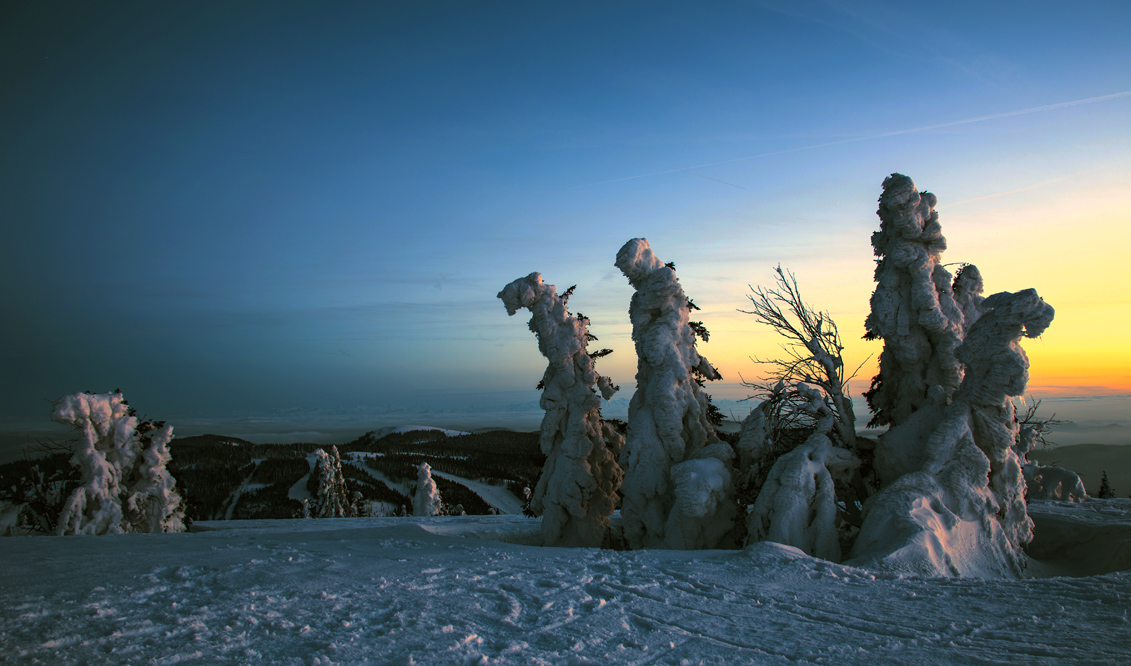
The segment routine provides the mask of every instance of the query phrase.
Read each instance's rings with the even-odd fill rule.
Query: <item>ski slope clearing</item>
[[[740,551],[618,551],[521,546],[539,539],[539,521],[513,516],[465,517],[234,521],[197,522],[195,533],[53,538],[17,537],[0,540],[0,654],[27,664],[214,663],[315,664],[875,664],[1034,663],[1127,664],[1131,658],[1131,573],[1021,580],[933,579],[835,565],[768,542]]]
[[[503,514],[521,514],[523,509],[523,502],[509,490],[505,487],[492,485],[433,470],[432,475],[461,484],[473,491],[489,504]]]

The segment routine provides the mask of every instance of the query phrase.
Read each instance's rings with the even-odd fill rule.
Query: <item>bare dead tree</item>
[[[767,401],[768,414],[775,430],[806,428],[824,429],[849,450],[857,450],[856,419],[847,385],[859,369],[847,375],[842,357],[843,347],[837,326],[828,312],[817,309],[804,301],[794,273],[777,266],[775,270],[775,287],[771,288],[751,286],[751,309],[739,311],[751,315],[786,339],[782,346],[785,356],[771,359],[752,358],[756,363],[770,366],[765,380],[752,382],[742,381],[759,397]],[[798,382],[821,390],[828,409],[824,416],[814,412],[811,401],[798,390]],[[833,418],[831,423],[825,423],[828,413]]]

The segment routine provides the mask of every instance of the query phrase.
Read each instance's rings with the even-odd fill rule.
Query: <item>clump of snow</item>
[[[610,399],[618,388],[596,372],[586,346],[592,337],[588,330],[588,318],[572,316],[567,309],[566,299],[558,295],[554,286],[544,283],[538,272],[508,283],[498,295],[510,316],[525,308],[531,312],[529,327],[536,334],[540,352],[549,360],[541,385],[543,389],[540,403],[545,412],[541,426],[540,445],[546,459],[542,474],[532,496],[531,509],[541,517],[545,545],[599,547],[608,543],[609,517],[615,507],[623,474],[616,460],[623,439],[601,420],[601,398]]]
[[[58,534],[102,534],[132,532],[179,532],[185,530],[183,502],[166,467],[170,459],[169,444],[173,437],[173,428],[161,422],[139,422],[120,392],[100,394],[78,393],[63,397],[55,403],[52,417],[56,421],[70,425],[81,433],[79,446],[70,462],[80,468],[82,482],[67,500],[60,514],[57,530]]]
[[[439,491],[431,473],[431,467],[425,462],[421,462],[418,467],[418,473],[416,490],[413,496],[413,516],[435,516],[440,514],[443,508]]]
[[[718,545],[720,536],[729,533],[734,521],[733,490],[731,463],[733,452],[729,446],[715,446],[719,441],[707,418],[708,400],[692,373],[697,370],[709,379],[719,375],[695,347],[695,337],[689,324],[689,302],[673,270],[654,255],[646,238],[629,240],[617,253],[616,264],[636,291],[632,297],[629,311],[638,360],[637,389],[629,405],[628,434],[622,461],[625,470],[623,507],[624,535],[630,547],[708,548]],[[676,474],[674,468],[687,461],[714,458],[718,464],[697,463]],[[668,529],[679,522],[679,530]]]
[[[1019,576],[1025,563],[1020,548],[1032,538],[1032,522],[1026,513],[1024,478],[1016,449],[1020,434],[1011,397],[1022,395],[1028,378],[1028,359],[1018,343],[1022,337],[1038,337],[1053,320],[1054,311],[1031,289],[1015,293],[1001,292],[984,300],[982,316],[971,328],[956,356],[966,367],[965,379],[925,444],[921,469],[900,477],[866,502],[863,527],[853,549],[854,563],[881,563],[936,575]]]
[[[317,449],[314,453],[315,463],[309,480],[314,486],[311,491],[313,503],[304,503],[304,516],[309,509],[309,516],[317,518],[345,517],[357,514],[351,504],[343,474],[341,458],[337,449],[334,445],[329,453],[322,449]]]

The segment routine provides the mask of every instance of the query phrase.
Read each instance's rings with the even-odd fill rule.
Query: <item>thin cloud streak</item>
[[[952,127],[1037,113],[1131,97],[1131,90],[1106,95],[981,116],[920,127],[873,134],[807,146],[763,153],[720,161],[693,165],[682,168],[670,168],[666,170],[601,181],[575,186],[571,190],[679,172],[692,173],[688,169],[695,169],[744,161],[858,142],[925,132]]]

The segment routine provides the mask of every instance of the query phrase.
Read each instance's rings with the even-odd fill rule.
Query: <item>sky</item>
[[[636,364],[627,312],[631,289],[612,261],[629,238],[647,237],[660,259],[673,262],[712,337],[701,349],[725,377],[709,389],[720,399],[741,399],[763,371],[750,357],[774,357],[778,340],[742,312],[751,285],[769,285],[777,264],[795,271],[806,299],[839,322],[848,366],[863,365],[854,387],[865,389],[881,345],[860,340],[873,284],[870,239],[883,177],[900,171],[937,196],[949,262],[978,264],[990,293],[1034,287],[1057,311],[1044,336],[1023,343],[1032,361],[1030,391],[1047,399],[1091,397],[1121,407],[1099,418],[1125,419],[1131,387],[1129,264],[1131,202],[1131,3],[1086,1],[977,3],[833,2],[307,3],[6,3],[0,11],[0,312],[0,428],[46,422],[52,400],[71,392],[121,390],[144,415],[200,423],[213,419],[350,410],[361,413],[425,405],[475,409],[532,401],[545,364],[522,316],[508,317],[496,294],[506,283],[536,270],[561,290],[577,284],[570,308],[588,315],[599,345],[615,350],[598,364],[630,397]]]

